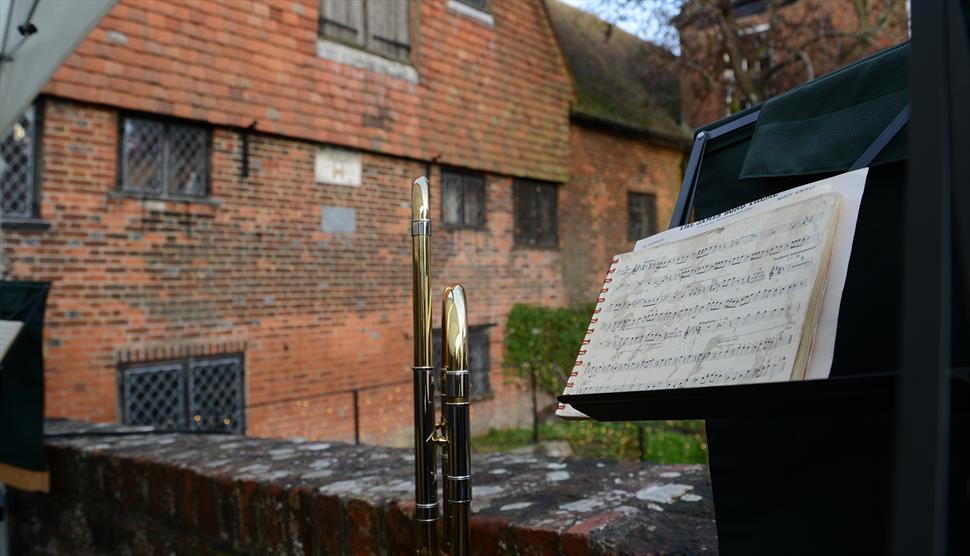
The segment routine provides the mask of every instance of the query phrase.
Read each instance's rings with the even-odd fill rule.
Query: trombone
[[[439,506],[438,497],[436,456],[440,448],[444,481],[443,487],[444,501],[444,552],[454,556],[469,554],[471,488],[469,403],[470,399],[470,380],[468,368],[468,327],[464,288],[458,284],[445,288],[442,306],[442,362],[439,380],[442,412],[440,421],[435,424],[435,405],[436,385],[432,357],[432,330],[429,246],[431,233],[429,183],[426,177],[420,177],[412,183],[411,198],[412,205],[411,228],[413,254],[414,402],[415,474],[415,539],[416,555],[438,556],[437,527]]]

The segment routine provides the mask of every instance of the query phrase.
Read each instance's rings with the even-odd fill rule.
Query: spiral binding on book
[[[616,266],[620,259],[613,258],[605,279],[603,285],[600,290],[601,295],[607,293],[610,289],[608,285],[613,280],[612,275],[616,271]],[[598,324],[599,317],[593,316],[590,320],[590,326],[586,331],[586,338],[585,336],[580,345],[585,346],[589,345],[591,341],[589,337],[595,332],[594,325]],[[578,376],[580,371],[577,369],[583,365],[582,358],[575,361],[574,369],[570,374],[570,379]],[[601,296],[597,298],[597,306],[593,311],[594,316],[598,314],[602,311],[601,304],[605,302],[605,297]],[[570,380],[566,382],[565,388],[568,389],[574,387],[574,382]],[[581,357],[587,353],[586,349],[580,348],[578,355]],[[565,409],[565,404],[559,404],[559,410]]]

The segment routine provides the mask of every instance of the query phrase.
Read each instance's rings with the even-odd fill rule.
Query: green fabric
[[[908,67],[910,47],[908,41],[794,89],[764,103],[740,173],[741,179],[843,172],[849,168],[909,102]],[[907,157],[905,127],[874,160],[872,166],[901,160]]]
[[[908,43],[890,49],[785,94],[762,105],[703,128],[707,130],[718,128],[753,110],[761,110],[758,122],[708,141],[698,175],[693,207],[693,219],[702,219],[757,199],[846,171],[871,144],[908,102],[907,77]],[[897,136],[873,162],[860,212],[840,314],[832,376],[892,370],[898,366],[896,349],[870,349],[878,345],[898,345],[900,321],[898,304],[885,301],[901,299],[901,281],[897,260],[902,248],[901,226],[907,159],[905,136]]]
[[[44,398],[44,380],[42,351],[43,323],[46,299],[49,287],[49,283],[1,281],[0,286],[0,320],[12,320],[24,322],[23,328],[0,363],[0,462],[29,470],[46,471],[43,438]]]

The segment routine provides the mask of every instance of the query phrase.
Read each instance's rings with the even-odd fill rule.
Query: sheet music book
[[[863,169],[811,184],[745,205],[737,209],[641,240],[634,251],[614,257],[564,393],[574,395],[712,386],[827,377],[831,365],[839,304],[867,171]],[[586,418],[583,414],[562,403],[556,414],[566,418]]]

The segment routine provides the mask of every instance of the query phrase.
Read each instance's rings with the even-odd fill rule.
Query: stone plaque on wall
[[[329,233],[355,233],[356,229],[356,212],[355,208],[327,206],[322,207],[321,222],[321,231]]]
[[[351,186],[359,186],[361,182],[361,156],[359,152],[331,147],[322,147],[317,150],[315,160],[315,182]]]

